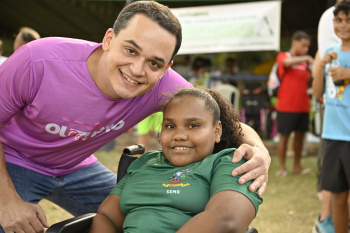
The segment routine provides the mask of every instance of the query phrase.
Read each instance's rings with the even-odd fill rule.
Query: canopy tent
[[[126,0],[1,0],[0,9],[0,38],[11,40],[20,27],[25,26],[34,27],[43,37],[50,36],[61,36],[79,38],[100,42],[102,39],[107,28],[112,27],[114,21],[119,12],[126,4]],[[316,40],[317,26],[318,22],[321,15],[330,5],[334,4],[334,0],[282,0],[281,27],[281,38],[289,38],[295,30],[304,30]],[[186,1],[174,0],[157,0],[173,9],[185,7],[218,5],[236,3],[252,2],[252,0],[185,0]],[[312,43],[312,51],[316,51],[315,44],[317,43]],[[262,2],[264,1],[253,0],[256,2]]]

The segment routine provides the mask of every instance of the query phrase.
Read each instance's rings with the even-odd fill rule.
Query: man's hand
[[[0,224],[3,228],[6,233],[44,233],[44,227],[48,228],[49,226],[47,222],[46,217],[41,207],[37,204],[32,204],[24,201],[20,199],[14,199],[7,203],[3,203],[3,204],[0,210]]]
[[[253,146],[246,144],[242,144],[234,153],[232,162],[236,163],[239,162],[243,157],[248,160],[247,162],[233,170],[232,173],[233,176],[242,175],[240,174],[246,173],[239,179],[239,183],[242,184],[246,183],[246,182],[255,179],[249,187],[249,191],[253,192],[258,189],[259,196],[262,196],[266,189],[268,178],[268,170],[270,166],[271,160],[268,150],[263,146],[259,145]]]

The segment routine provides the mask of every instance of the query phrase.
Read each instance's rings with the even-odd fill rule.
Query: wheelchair
[[[91,224],[94,217],[97,213],[90,213],[71,218],[54,224],[49,227],[46,231],[46,233],[88,233]],[[119,162],[117,174],[117,183],[123,178],[126,173],[129,166],[136,158],[137,160],[136,154],[143,154],[145,149],[143,145],[131,145],[133,146],[126,147],[123,151],[122,155]],[[258,233],[258,231],[254,228],[249,228],[246,233]]]

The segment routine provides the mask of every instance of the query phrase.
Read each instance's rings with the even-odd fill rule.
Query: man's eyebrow
[[[141,51],[142,51],[142,48],[133,40],[125,40],[125,42],[127,42],[133,45],[138,49]],[[153,58],[158,61],[164,63],[165,63],[165,59],[164,59],[160,57],[154,56]]]
[[[130,43],[136,47],[138,49],[142,51],[142,48],[133,40],[124,40],[129,43]]]
[[[154,55],[154,59],[162,63],[165,63],[165,60],[162,58],[155,56]]]

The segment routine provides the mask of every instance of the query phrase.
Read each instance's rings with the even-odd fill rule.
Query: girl
[[[162,128],[160,139],[163,151],[150,151],[139,158],[131,164],[126,175],[113,190],[109,196],[101,205],[91,227],[90,232],[211,232],[245,232],[253,219],[262,200],[256,192],[252,193],[248,189],[249,184],[239,185],[238,178],[231,175],[232,166],[238,166],[246,161],[242,161],[237,164],[232,164],[233,147],[238,147],[242,142],[242,135],[239,123],[239,116],[232,106],[225,98],[215,91],[189,88],[182,89],[175,93],[164,108]]]

